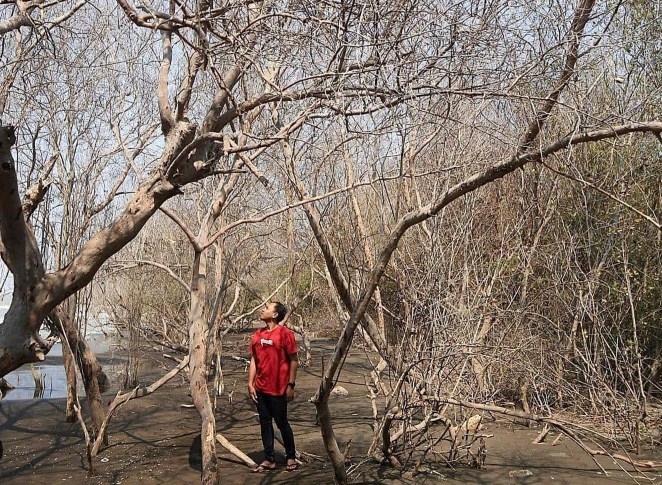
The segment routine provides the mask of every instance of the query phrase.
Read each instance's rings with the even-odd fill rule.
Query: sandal
[[[286,471],[289,472],[295,471],[299,469],[301,465],[297,462],[293,462],[295,463],[288,463],[286,466]]]
[[[252,473],[261,473],[274,471],[276,468],[276,463],[264,462],[251,470]]]

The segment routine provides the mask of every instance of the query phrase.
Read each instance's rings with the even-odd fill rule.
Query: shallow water
[[[35,365],[34,369],[37,374],[42,375],[43,389],[37,390],[30,366],[25,366],[7,375],[5,378],[10,385],[14,386],[14,389],[8,390],[2,400],[22,400],[35,399],[66,398],[66,378],[63,366],[59,365]]]
[[[66,376],[62,360],[62,347],[60,341],[53,346],[46,358],[45,363],[26,365],[6,375],[5,380],[15,388],[7,391],[2,400],[58,399],[67,397]],[[95,353],[111,359],[121,354],[118,337],[99,334],[87,338],[87,343]],[[107,365],[102,364],[105,372],[111,380],[121,371],[123,364]],[[36,387],[32,369],[37,375],[41,375],[43,386],[41,390]],[[83,383],[79,376],[77,389],[80,396],[85,394]]]

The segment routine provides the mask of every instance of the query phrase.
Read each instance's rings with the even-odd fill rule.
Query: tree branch
[[[194,250],[199,251],[200,247],[197,236],[193,232],[179,216],[169,209],[164,207],[160,207],[160,211],[170,218],[182,230],[194,248]]]
[[[118,392],[108,409],[107,416],[102,424],[101,428],[98,433],[91,451],[91,456],[96,456],[99,452],[104,440],[105,433],[112,417],[118,408],[130,400],[143,397],[151,394],[179,373],[182,369],[188,365],[189,358],[187,355],[176,367],[172,369],[166,374],[149,386],[145,387],[137,387],[130,392],[122,394],[121,392]]]
[[[153,261],[145,260],[134,260],[126,262],[130,263],[134,263],[134,266],[123,268],[127,270],[134,267],[144,265],[151,266],[162,270],[170,276],[188,293],[190,293],[190,286],[179,276],[170,268],[167,265]]]
[[[532,141],[537,137],[544,124],[558,100],[561,93],[569,83],[575,71],[575,67],[578,57],[579,46],[583,31],[590,17],[591,12],[596,0],[581,0],[580,4],[575,11],[575,15],[566,39],[568,45],[566,58],[563,70],[542,108],[536,115],[535,119],[531,121],[527,130],[519,141],[520,151],[527,149]]]
[[[160,117],[161,121],[162,132],[166,137],[174,125],[174,119],[171,108],[169,98],[168,81],[172,59],[172,47],[171,32],[162,32],[163,54],[158,77],[157,94]]]
[[[625,201],[605,190],[599,187],[595,184],[584,179],[576,177],[568,173],[557,170],[543,161],[539,162],[546,168],[552,172],[563,177],[580,183],[603,194],[612,200],[623,206],[632,212],[646,220],[659,230],[662,230],[662,224],[649,215],[645,214]]]
[[[619,454],[612,454],[602,450],[598,450],[589,448],[574,431],[571,430],[568,424],[551,417],[542,416],[513,409],[505,408],[493,405],[475,403],[471,402],[437,396],[425,396],[423,400],[429,402],[454,405],[467,408],[498,413],[503,415],[542,423],[546,423],[556,428],[575,442],[583,451],[592,456],[607,456],[622,461],[631,465],[636,468],[640,468],[653,469],[662,468],[662,463],[651,460],[641,461],[634,460],[631,457]]]

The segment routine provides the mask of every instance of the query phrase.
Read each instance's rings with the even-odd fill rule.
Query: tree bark
[[[25,324],[29,319],[34,303],[37,298],[35,288],[44,271],[41,258],[35,238],[25,220],[19,192],[14,160],[11,154],[11,148],[16,140],[14,127],[0,127],[0,237],[3,242],[0,255],[14,276],[14,286],[11,304],[0,328],[0,378],[24,363],[42,361],[50,348],[38,334],[39,325],[32,327]]]
[[[43,360],[51,344],[44,342],[38,334],[43,318],[36,323],[29,324],[32,317],[39,309],[39,303],[43,300],[36,289],[46,275],[40,251],[26,217],[33,209],[32,196],[24,207],[20,199],[14,161],[9,150],[15,142],[14,127],[1,127],[0,132],[0,235],[2,242],[0,249],[2,257],[14,276],[14,290],[10,308],[0,329],[0,377],[25,363]],[[65,335],[71,346],[72,356],[63,348],[63,354],[67,375],[72,376],[72,362],[79,362],[89,401],[94,425],[97,432],[105,414],[105,410],[101,402],[99,383],[104,387],[107,380],[93,353],[89,349],[72,320],[68,319],[62,309],[53,307],[51,316],[61,334]],[[74,384],[68,384],[68,394],[75,393],[75,370],[73,374]],[[72,406],[67,413],[67,420],[75,419]]]
[[[0,329],[0,377],[26,363],[42,361],[50,347],[37,334],[43,321],[55,307],[71,295],[89,283],[104,262],[134,238],[153,214],[166,200],[179,193],[179,184],[185,184],[203,177],[210,172],[210,167],[197,165],[196,171],[190,167],[194,162],[180,155],[183,149],[189,145],[195,135],[196,126],[187,122],[180,122],[169,132],[160,165],[168,168],[170,181],[159,171],[140,184],[133,197],[119,218],[85,243],[78,254],[64,267],[53,273],[45,273],[37,245],[22,213],[14,162],[9,149],[15,142],[14,127],[0,127],[0,234],[3,243],[2,258],[14,275],[14,292],[10,308]]]
[[[193,402],[201,418],[202,481],[203,484],[216,485],[221,482],[216,451],[216,431],[214,411],[210,397],[207,381],[207,353],[209,329],[204,314],[204,310],[206,290],[206,275],[207,257],[205,251],[196,251],[194,260],[193,277],[191,288],[191,298],[189,332],[190,359],[189,364],[190,374],[190,386]]]
[[[77,393],[77,384],[75,364],[73,354],[68,345],[63,342],[62,348],[63,360],[63,364],[65,372],[67,385],[67,398],[65,414],[66,415],[65,419],[67,423],[73,423],[76,421],[77,417],[75,409]]]
[[[106,415],[106,409],[101,398],[101,392],[107,389],[109,383],[105,373],[99,364],[95,356],[80,333],[74,321],[58,305],[50,315],[60,332],[63,346],[63,356],[66,347],[70,348],[74,361],[78,366],[81,374],[87,397],[95,434],[98,434]],[[73,388],[75,393],[75,375]],[[68,377],[68,388],[70,386]]]

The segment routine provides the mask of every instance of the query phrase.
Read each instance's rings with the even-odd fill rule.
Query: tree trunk
[[[491,316],[485,316],[480,330],[474,342],[475,346],[470,351],[470,355],[473,372],[477,380],[478,391],[482,394],[487,391],[487,381],[485,375],[486,368],[482,360],[480,353],[484,350],[486,337],[492,327],[495,318]]]
[[[67,337],[62,327],[62,320],[58,319],[56,315],[51,315],[51,320],[55,324],[56,330],[59,334],[62,348],[63,362],[67,384],[66,422],[71,423],[75,422],[77,418],[77,414],[75,410],[77,403],[77,379],[75,358],[72,347],[70,345]],[[67,311],[62,310],[62,315],[72,319],[75,314],[75,298],[71,298],[62,305]]]
[[[334,476],[337,484],[344,485],[348,483],[348,478],[346,473],[344,456],[339,449],[331,421],[331,416],[328,404],[329,393],[325,393],[321,398],[314,401],[320,426],[321,433],[327,454],[331,460],[334,471]]]
[[[193,402],[201,418],[202,484],[217,485],[220,481],[218,462],[216,454],[216,431],[214,411],[210,397],[207,382],[207,365],[208,327],[204,315],[204,297],[206,293],[206,273],[207,257],[204,251],[196,251],[193,269],[193,275],[191,289],[191,301],[189,327],[189,333],[190,359],[189,363],[190,375],[190,386]]]
[[[13,127],[0,127],[0,236],[3,244],[0,248],[0,255],[15,278],[11,305],[0,328],[0,378],[25,363],[43,361],[50,347],[38,335],[39,325],[31,326],[26,324],[35,305],[35,287],[44,272],[43,265],[36,241],[32,232],[26,223],[19,194],[15,164],[11,154],[11,148],[16,140]]]
[[[77,394],[77,384],[74,357],[68,345],[64,341],[62,345],[63,363],[65,371],[67,386],[66,418],[67,423],[75,423],[77,418],[75,409]]]
[[[116,220],[84,244],[79,252],[67,265],[53,273],[45,273],[34,237],[23,216],[14,163],[10,149],[15,142],[14,127],[0,127],[0,235],[3,243],[0,254],[14,276],[14,294],[10,308],[0,329],[0,377],[26,363],[42,361],[49,348],[46,342],[39,338],[38,331],[43,321],[57,305],[88,284],[104,262],[133,239],[163,202],[180,192],[179,186],[202,178],[209,173],[210,168],[203,164],[192,168],[190,159],[178,156],[183,148],[191,142],[195,135],[196,127],[192,123],[178,122],[167,135],[160,166],[172,168],[167,176],[178,182],[172,182],[158,170],[140,184],[126,208]]]
[[[25,363],[43,361],[45,357],[46,345],[35,331],[31,331],[23,325],[29,312],[29,308],[25,301],[25,292],[19,288],[15,287],[11,304],[9,309],[5,315],[3,323],[0,327],[0,378]]]
[[[355,218],[356,230],[362,243],[363,252],[367,263],[367,267],[372,268],[375,264],[375,258],[370,247],[369,242],[368,232],[365,225],[359,202],[354,191],[350,191],[348,195],[350,199]],[[374,293],[375,311],[377,318],[377,327],[382,337],[387,340],[385,320],[380,288],[377,286]],[[347,174],[347,185],[350,186],[355,183],[352,165],[346,150],[343,150],[343,157]]]
[[[49,316],[64,335],[63,342],[63,355],[64,347],[68,345],[71,349],[74,362],[78,365],[82,378],[88,400],[90,414],[96,435],[98,434],[106,415],[106,409],[101,398],[101,393],[108,388],[108,379],[93,353],[80,333],[74,321],[58,306]],[[74,373],[74,389],[75,387],[75,371]]]

